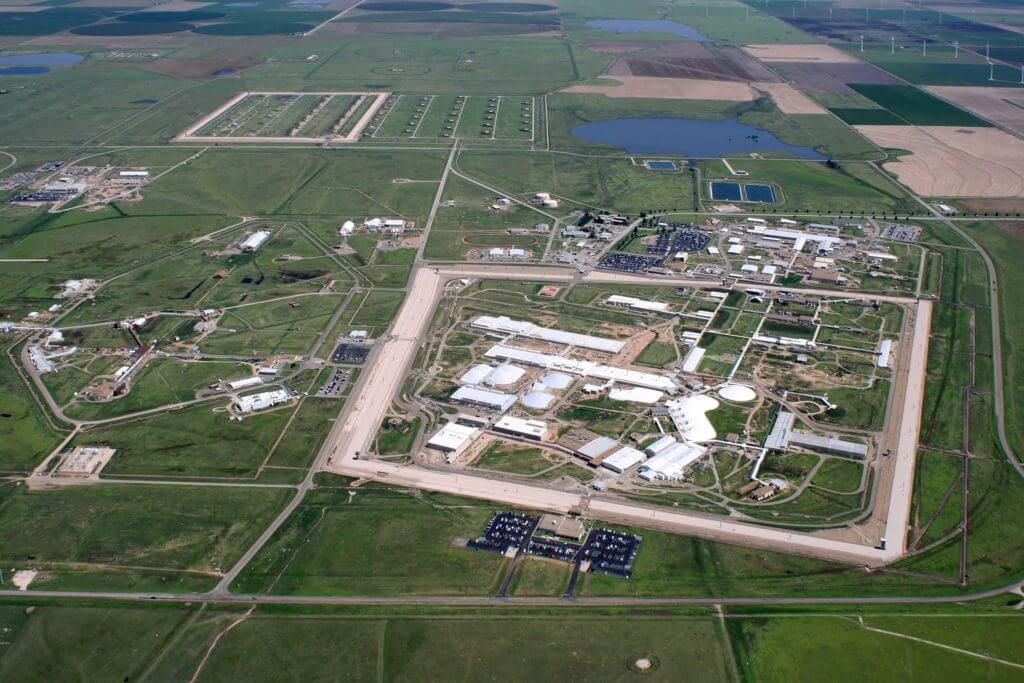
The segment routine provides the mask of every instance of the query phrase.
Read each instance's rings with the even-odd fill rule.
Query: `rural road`
[[[217,593],[164,593],[64,591],[0,590],[0,598],[104,600],[144,602],[267,605],[367,606],[382,605],[425,606],[538,606],[638,607],[720,605],[726,606],[879,604],[884,605],[913,604],[948,604],[972,602],[996,597],[1019,590],[1024,580],[1019,578],[1008,584],[987,590],[949,596],[869,596],[821,597],[716,597],[706,596],[684,597],[587,597],[567,598],[545,597],[428,596],[392,597],[360,596],[259,595]]]

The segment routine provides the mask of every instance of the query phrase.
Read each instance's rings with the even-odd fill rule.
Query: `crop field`
[[[859,93],[908,124],[915,125],[982,126],[989,125],[980,119],[940,100],[931,95],[911,86],[899,86],[864,84],[856,84],[851,86]]]

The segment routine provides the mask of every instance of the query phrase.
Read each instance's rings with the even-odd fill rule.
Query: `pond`
[[[0,75],[36,75],[45,74],[50,71],[48,67],[34,66],[16,66],[14,67],[0,68]]]
[[[48,73],[49,67],[75,64],[85,60],[83,55],[72,53],[27,53],[23,54],[0,55],[0,75],[31,75]]]
[[[666,20],[642,20],[611,19],[607,20],[593,20],[586,23],[587,27],[619,34],[642,33],[670,33],[679,37],[700,42],[705,42],[712,40],[690,26]]]
[[[824,156],[812,148],[790,145],[761,128],[741,123],[735,118],[720,120],[709,120],[686,118],[629,118],[590,122],[571,129],[572,136],[592,142],[620,148],[632,153],[666,154],[698,158],[714,158],[731,154],[767,151],[787,153],[804,159],[823,160]]]

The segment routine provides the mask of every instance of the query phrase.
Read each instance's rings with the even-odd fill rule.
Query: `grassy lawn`
[[[0,550],[6,563],[69,563],[210,571],[229,568],[292,493],[286,490],[172,486],[96,485],[29,492],[19,485],[0,488],[0,532],[6,541]]]
[[[251,477],[267,455],[291,413],[290,407],[250,416],[240,421],[231,421],[226,413],[212,412],[213,402],[177,411],[166,412],[144,419],[82,432],[75,440],[76,445],[108,445],[118,451],[102,473],[108,476],[126,474],[139,475],[211,477]]]
[[[455,538],[476,538],[494,509],[485,503],[425,494],[414,496],[376,487],[347,490],[320,490],[311,494],[238,579],[238,588],[245,591],[260,590],[286,594],[413,595],[491,594],[497,587],[505,561],[500,556],[456,547]]]

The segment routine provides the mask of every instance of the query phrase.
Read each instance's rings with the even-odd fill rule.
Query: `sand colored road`
[[[966,86],[925,86],[926,89],[939,97],[966,109],[1013,132],[1024,135],[1024,87],[1004,88],[997,88]]]
[[[563,92],[601,94],[615,98],[650,98],[673,99],[729,101],[753,101],[758,95],[748,83],[732,81],[617,75],[613,78],[618,83],[575,85],[566,88]]]
[[[753,57],[765,62],[837,63],[856,63],[860,60],[832,46],[821,44],[757,44],[743,47],[742,49]]]
[[[888,506],[888,547],[884,550],[869,545],[812,534],[777,529],[716,516],[651,507],[630,502],[582,495],[460,472],[436,470],[366,459],[363,454],[367,452],[391,402],[400,390],[447,283],[455,279],[481,277],[569,282],[575,274],[567,269],[523,266],[455,267],[444,269],[419,267],[390,334],[371,357],[355,391],[325,442],[323,469],[345,475],[554,512],[583,511],[592,518],[837,561],[876,566],[902,557],[909,512],[928,342],[929,302],[923,302],[914,329],[914,338],[910,340],[912,376],[905,396],[897,397],[902,403],[904,420],[896,457],[900,460],[889,500],[879,502]],[[673,282],[640,277],[626,278],[616,274],[617,278],[669,284]],[[598,274],[594,281],[611,281],[612,274]]]
[[[781,112],[787,114],[827,114],[826,110],[802,92],[789,83],[759,82],[753,84],[756,89],[766,93],[771,97]]]
[[[926,370],[933,304],[932,300],[920,300],[914,314],[913,333],[910,339],[905,341],[900,353],[905,354],[909,345],[909,358],[906,377],[898,378],[898,382],[905,383],[902,396],[896,395],[895,400],[902,401],[896,438],[896,447],[892,456],[895,460],[885,528],[888,552],[902,553],[906,543],[908,534],[916,459],[924,401]]]
[[[857,130],[880,147],[906,150],[913,152],[883,166],[917,194],[924,196],[953,197],[1024,197],[1024,141],[1006,132],[993,128],[967,128],[947,126],[855,126]]]

